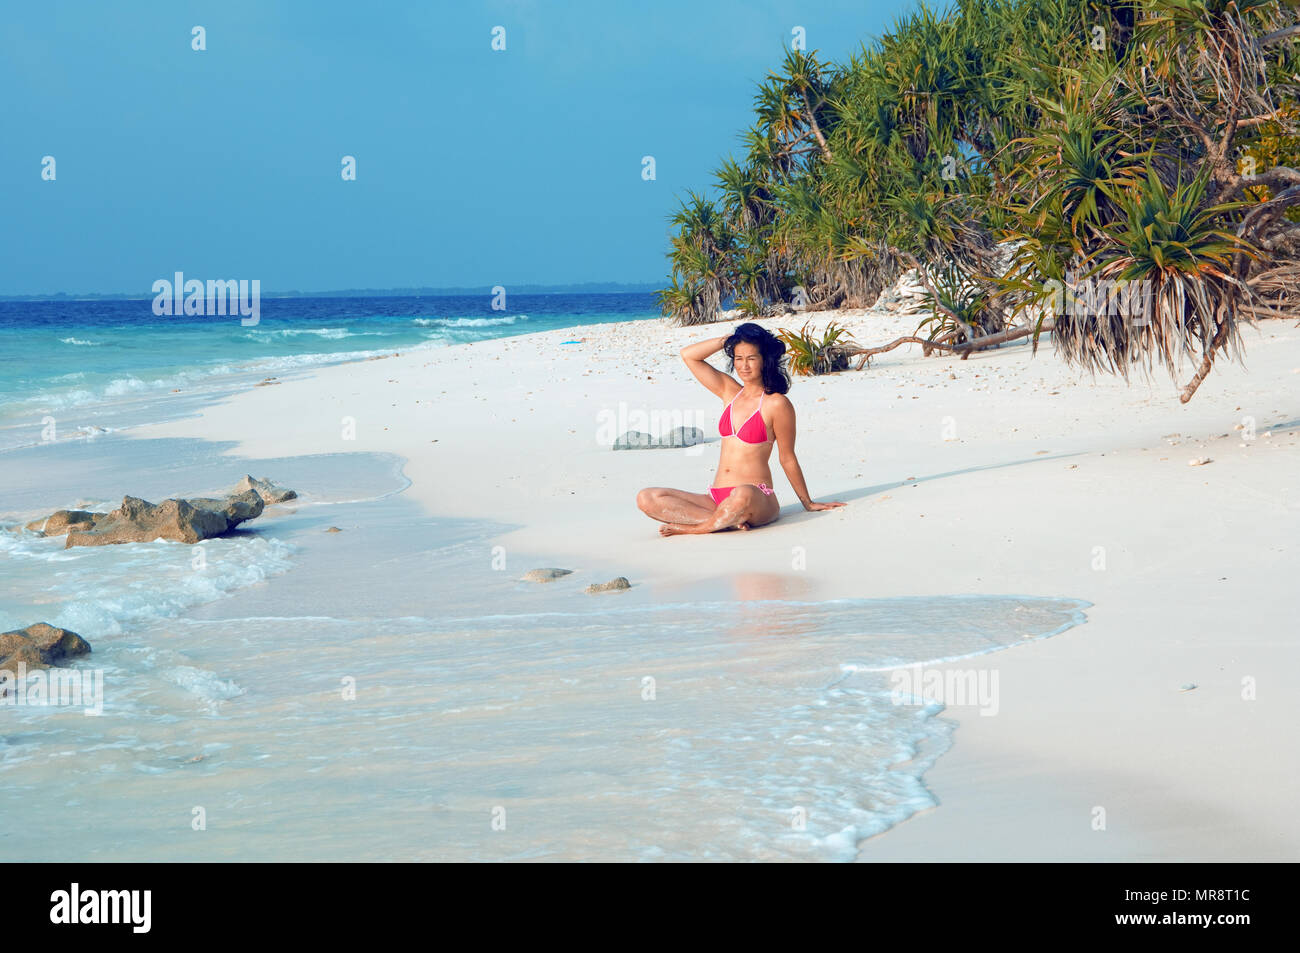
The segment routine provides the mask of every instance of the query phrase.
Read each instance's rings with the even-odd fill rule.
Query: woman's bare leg
[[[639,508],[647,515],[661,522],[687,524],[701,523],[711,517],[715,509],[715,505],[711,496],[706,493],[698,493],[663,487],[651,487],[639,491],[636,502]]]
[[[684,521],[669,522],[659,528],[661,535],[668,536],[680,534],[704,534],[732,528],[747,530],[753,526],[763,525],[778,519],[780,507],[774,495],[765,494],[753,485],[742,485],[735,488],[716,508],[710,518],[699,522],[688,523]]]

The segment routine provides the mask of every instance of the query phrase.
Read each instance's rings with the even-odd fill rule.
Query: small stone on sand
[[[557,578],[572,573],[572,570],[556,568],[540,568],[527,571],[520,581],[547,583],[553,581]]]
[[[612,591],[625,590],[630,588],[630,584],[626,577],[619,576],[607,582],[598,584],[592,584],[585,588],[585,592],[589,594]]]

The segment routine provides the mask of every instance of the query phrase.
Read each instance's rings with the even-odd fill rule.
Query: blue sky
[[[844,59],[914,4],[908,0],[787,2],[411,2],[101,2],[7,5],[0,33],[0,294],[148,293],[153,280],[182,270],[188,277],[261,279],[263,291],[617,281],[659,283],[664,277],[669,215],[686,189],[708,187],[720,158],[738,151],[757,82],[779,62],[797,24],[824,59]],[[356,156],[356,181],[341,179],[342,156]],[[492,27],[506,27],[506,51],[491,51]],[[640,177],[644,154],[656,157],[656,181]],[[206,51],[190,49],[195,24],[206,28]],[[54,156],[57,179],[41,180],[42,157]]]

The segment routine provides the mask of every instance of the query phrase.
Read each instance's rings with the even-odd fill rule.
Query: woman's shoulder
[[[733,378],[725,374],[726,380],[722,387],[714,393],[725,403],[728,403],[743,390],[743,386]]]

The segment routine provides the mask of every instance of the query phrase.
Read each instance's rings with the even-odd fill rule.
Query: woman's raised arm
[[[728,383],[736,384],[732,378],[707,363],[704,359],[721,350],[730,334],[690,344],[680,350],[681,357],[696,379],[712,393],[725,401]]]

